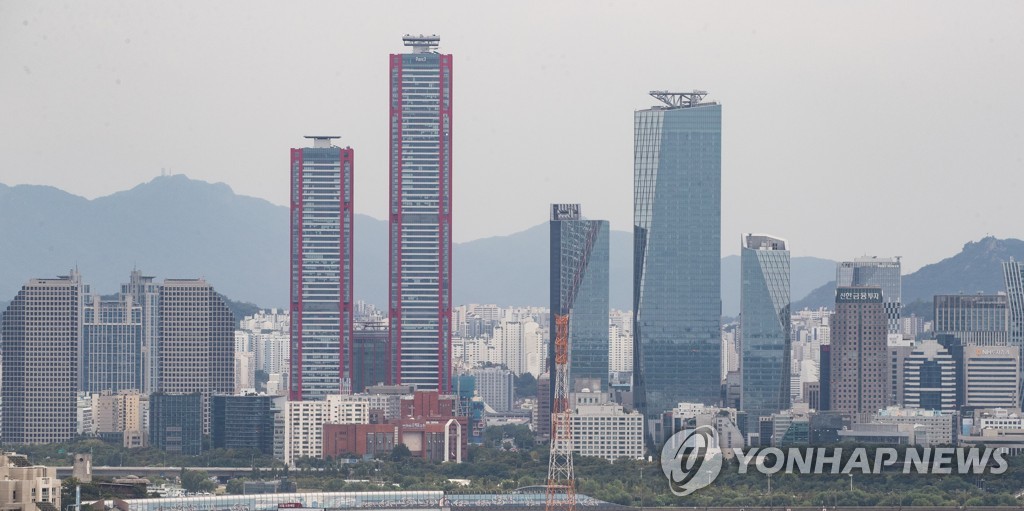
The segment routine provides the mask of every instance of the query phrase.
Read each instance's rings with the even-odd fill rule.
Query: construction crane
[[[571,407],[569,403],[568,382],[569,343],[568,334],[569,315],[565,314],[555,315],[556,336],[555,341],[555,356],[554,397],[551,403],[551,441],[546,496],[546,511],[575,511],[576,501],[573,462],[573,443],[571,423]]]

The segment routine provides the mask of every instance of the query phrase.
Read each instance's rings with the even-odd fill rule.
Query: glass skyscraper
[[[326,395],[352,392],[352,367],[353,303],[352,299],[353,265],[353,189],[354,151],[349,147],[341,148],[332,144],[333,136],[313,136],[314,147],[291,149],[291,281],[290,292],[291,340],[289,394],[291,400],[321,399]]]
[[[790,320],[790,281],[790,254],[786,240],[767,235],[746,234],[741,237],[741,338],[742,360],[740,368],[742,377],[741,409],[747,413],[747,432],[756,432],[759,419],[790,407]]]
[[[1010,346],[1016,347],[1021,352],[1019,360],[1024,360],[1024,264],[1014,260],[1003,262],[1004,279],[1007,297],[1008,313],[1007,319],[1008,339]],[[1018,394],[1024,400],[1024,379],[1022,379],[1022,386]]]
[[[896,334],[901,333],[900,321],[901,311],[901,263],[899,258],[860,257],[852,261],[838,263],[836,283],[837,287],[881,287],[888,326],[888,333]]]
[[[602,388],[607,390],[609,367],[609,222],[604,220],[589,220],[582,218],[579,204],[555,204],[551,206],[550,227],[550,303],[552,314],[569,315],[568,331],[570,351],[569,368],[570,382],[585,379],[600,380]],[[551,328],[548,346],[548,374],[555,374],[555,328]]]
[[[439,36],[407,36],[402,39],[412,53],[390,55],[390,110],[389,313],[391,335],[393,380],[397,383],[414,385],[417,389],[447,392],[451,389],[451,283],[452,213],[451,207],[452,117],[452,55],[437,53]]]
[[[671,410],[680,402],[718,403],[720,399],[721,317],[720,280],[721,223],[721,105],[713,102],[702,102],[705,92],[673,93],[656,91],[651,94],[665,104],[635,112],[634,191],[634,399],[656,429],[662,412]],[[663,432],[651,430],[656,438]]]
[[[97,295],[90,296],[83,309],[82,348],[82,364],[80,390],[92,393],[98,393],[107,390],[115,393],[124,390],[143,391],[143,311],[141,306],[135,304],[131,295],[120,294],[111,299],[104,299]]]
[[[934,309],[934,322],[933,331],[936,336],[948,336],[954,338],[952,345],[1003,346],[1008,345],[1008,295],[987,295],[977,294],[975,295],[935,295],[933,299]]]

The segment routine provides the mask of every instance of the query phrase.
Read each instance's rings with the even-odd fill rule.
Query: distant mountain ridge
[[[161,176],[128,190],[89,200],[52,187],[27,185],[9,186],[0,184],[0,300],[10,300],[28,278],[60,275],[76,265],[95,292],[114,293],[133,267],[160,278],[204,277],[220,292],[231,299],[267,307],[284,307],[288,298],[288,209],[258,198],[236,195],[227,184],[196,181],[183,175]],[[496,303],[500,305],[546,305],[548,300],[548,225],[544,223],[514,234],[458,243],[454,245],[454,303]],[[357,213],[355,220],[355,297],[381,306],[387,302],[387,222]],[[632,232],[613,230],[610,234],[610,303],[613,308],[632,309]],[[835,262],[809,257],[793,258],[792,296],[801,297],[833,276]],[[722,259],[722,295],[724,315],[736,316],[739,306],[739,256],[727,256]]]
[[[918,303],[917,309],[927,310],[935,294],[970,294],[983,293],[990,294],[1006,291],[1002,270],[1002,262],[1012,259],[1024,260],[1024,241],[1017,239],[999,239],[990,236],[980,240],[966,243],[959,253],[935,263],[924,266],[917,271],[903,276],[902,285],[902,300],[905,305]],[[832,280],[811,292],[808,296],[793,304],[793,311],[805,308],[832,307],[834,303],[835,281]]]

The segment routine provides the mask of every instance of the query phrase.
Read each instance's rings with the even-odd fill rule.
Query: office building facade
[[[169,394],[158,392],[150,396],[149,413],[150,445],[161,450],[190,455],[198,454],[202,451],[203,421],[204,423],[203,409],[204,397],[199,393]]]
[[[83,323],[82,332],[82,364],[80,390],[92,393],[107,391],[140,390],[144,389],[143,308],[135,304],[131,295],[120,294],[110,299],[104,299],[97,295],[88,296],[82,312]]]
[[[2,343],[2,378],[0,388],[2,399],[2,427],[0,438],[4,444],[33,444],[65,442],[74,438],[77,432],[77,405],[82,327],[81,314],[83,296],[89,293],[76,270],[68,275],[52,279],[33,279],[24,285],[7,308],[0,325],[0,339]]]
[[[957,409],[956,374],[955,362],[951,353],[935,340],[924,340],[916,346],[910,354],[903,361],[902,376],[903,380],[901,404],[905,408],[909,408],[952,412]]]
[[[201,395],[200,415],[203,434],[210,434],[210,400],[214,394],[231,394],[234,390],[234,337],[235,319],[222,297],[204,279],[165,279],[160,290],[160,335],[159,340],[160,392],[171,395],[197,393]]]
[[[290,326],[291,353],[290,360],[289,396],[291,400],[322,399],[327,395],[351,392],[352,368],[353,303],[352,299],[353,257],[353,189],[354,151],[349,147],[341,148],[333,145],[332,140],[339,137],[312,136],[313,147],[291,149]]]
[[[364,391],[366,387],[377,385],[389,385],[393,383],[390,371],[392,366],[391,361],[390,335],[386,324],[382,322],[365,322],[357,324],[353,334],[353,382],[352,391],[356,393]]]
[[[991,347],[967,345],[963,347],[963,406],[969,408],[996,408],[1019,409],[1020,401],[1021,369],[1020,364],[1020,349],[1014,346]]]
[[[978,295],[935,295],[933,299],[934,314],[933,331],[936,336],[951,336],[957,345],[996,346],[1006,346],[1009,341],[1008,323],[1009,319],[1008,295]]]
[[[888,333],[897,334],[901,332],[901,298],[902,294],[901,263],[899,258],[860,257],[852,261],[840,262],[837,267],[836,287],[881,287],[887,318]]]
[[[589,220],[582,218],[580,204],[552,204],[550,219],[550,309],[553,315],[567,315],[569,319],[568,331],[570,348],[569,373],[570,380],[595,379],[601,381],[601,389],[607,389],[609,368],[609,222],[602,220]],[[556,328],[550,328],[547,359],[549,374],[555,374],[555,346]]]
[[[740,328],[742,359],[740,367],[741,379],[741,408],[747,415],[749,432],[760,418],[789,408],[791,399],[790,360],[791,337],[790,332],[790,253],[787,241],[767,235],[745,234],[741,240],[741,308]]]
[[[689,93],[652,92],[664,105],[635,112],[634,187],[634,373],[634,400],[651,424],[660,424],[659,417],[682,401],[715,404],[720,400],[721,316],[720,276],[721,242],[721,106],[714,102],[703,102],[704,91]]]
[[[891,376],[892,371],[887,342],[888,330],[888,317],[882,289],[878,287],[837,287],[835,314],[831,322],[830,379],[830,409],[850,418],[855,422],[863,421],[866,414],[872,414],[891,405],[892,397]]]
[[[511,410],[514,404],[513,383],[513,375],[509,370],[499,367],[476,368],[469,372],[473,376],[475,389],[484,402],[497,412],[507,412]]]
[[[279,411],[274,407],[275,396],[257,395],[237,395],[231,396],[220,395],[212,397],[212,410],[211,439],[213,448],[240,449],[253,449],[269,456],[274,454],[274,429],[276,416]]]
[[[438,36],[404,36],[404,43],[412,53],[390,55],[390,116],[389,302],[388,306],[391,334],[393,374],[396,383],[415,385],[418,389],[448,392],[451,388],[452,212],[452,56],[436,52],[439,41]]]
[[[129,282],[121,285],[121,295],[130,297],[133,306],[139,307],[141,311],[141,333],[140,348],[141,352],[143,380],[141,391],[147,394],[155,393],[159,388],[159,306],[160,284],[155,281],[155,277],[143,275],[141,271],[134,269],[130,275]]]

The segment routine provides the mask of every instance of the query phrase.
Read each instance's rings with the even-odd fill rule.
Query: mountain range
[[[51,187],[26,185],[0,187],[0,301],[9,300],[28,278],[57,276],[77,266],[95,292],[115,292],[133,267],[160,278],[205,277],[217,290],[231,299],[273,308],[286,305],[288,293],[288,209],[257,198],[237,195],[225,184],[192,180],[183,175],[161,176],[131,189],[90,200]],[[548,225],[540,224],[520,232],[459,243],[453,246],[454,303],[495,303],[501,305],[546,305],[548,298]],[[904,297],[926,296],[937,288],[945,292],[998,290],[1002,283],[997,260],[1012,257],[1024,258],[1024,241],[987,239],[967,244],[959,254],[904,277]],[[388,230],[386,221],[359,214],[355,218],[355,297],[380,306],[386,303]],[[794,303],[794,310],[830,303],[836,262],[812,257],[795,257],[792,261],[792,297],[808,297]],[[612,308],[631,309],[633,233],[613,230],[610,234],[610,300]],[[723,315],[735,316],[739,309],[739,255],[721,259]]]
[[[906,309],[928,319],[932,316],[931,305],[933,296],[939,294],[965,294],[1006,292],[1001,262],[1012,259],[1024,260],[1024,241],[1017,239],[998,239],[994,237],[987,237],[977,241],[966,243],[959,253],[935,263],[924,266],[917,271],[902,277],[902,300]],[[835,280],[831,280],[813,291],[803,299],[794,303],[792,309],[799,310],[806,308],[830,307],[834,305]]]

